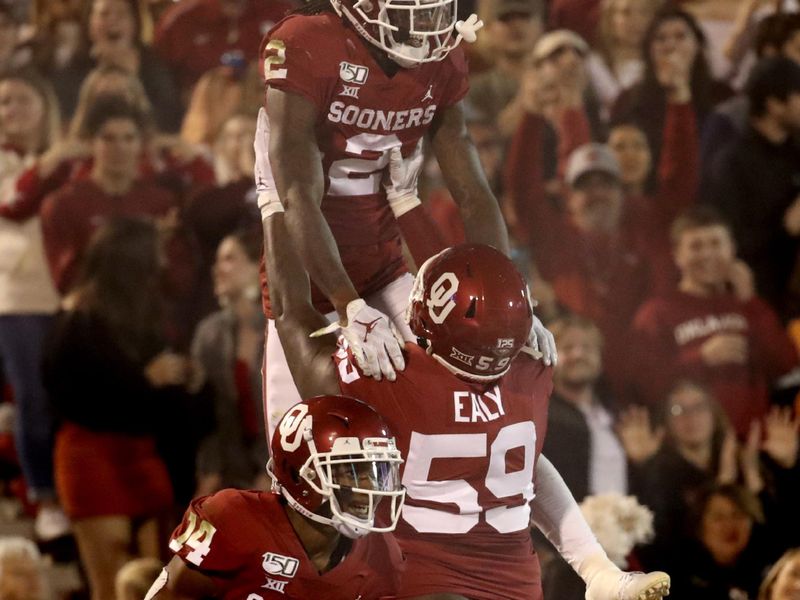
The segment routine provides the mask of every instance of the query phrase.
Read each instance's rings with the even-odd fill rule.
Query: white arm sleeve
[[[540,455],[537,461],[536,472],[536,496],[532,504],[532,521],[587,584],[599,570],[611,568],[618,571],[617,567],[610,561],[586,521],[578,505],[563,479],[554,466],[544,455]]]

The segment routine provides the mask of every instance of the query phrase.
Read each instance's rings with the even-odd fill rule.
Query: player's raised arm
[[[286,213],[277,212],[263,221],[265,252],[265,262],[270,288],[272,307],[276,325],[290,370],[301,397],[308,398],[319,395],[340,393],[331,357],[336,347],[336,338],[329,335],[311,338],[311,333],[328,325],[328,321],[311,304],[309,279],[303,267],[303,263],[292,245],[286,223]]]
[[[283,91],[270,87],[267,92],[267,113],[269,121],[269,159],[278,195],[286,212],[286,225],[289,235],[287,242],[293,244],[300,254],[304,268],[336,309],[342,322],[347,322],[347,304],[358,298],[358,294],[343,266],[335,240],[320,208],[324,191],[324,180],[321,157],[314,131],[317,110],[313,103],[301,95]]]
[[[490,245],[508,255],[510,251],[506,226],[503,220],[498,203],[491,190],[480,163],[477,152],[469,136],[464,119],[462,104],[460,102],[439,111],[431,126],[431,136],[432,146],[449,190],[459,207],[468,241]]]

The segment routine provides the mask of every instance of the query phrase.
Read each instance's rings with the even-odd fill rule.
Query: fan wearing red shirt
[[[172,210],[176,210],[176,198],[166,189],[138,178],[139,160],[142,148],[145,123],[142,113],[121,98],[109,96],[97,100],[89,109],[87,122],[93,159],[92,170],[87,178],[73,181],[46,198],[41,211],[41,218],[45,250],[52,277],[58,290],[63,294],[68,292],[75,280],[83,254],[93,233],[106,221],[115,217],[141,217],[163,218]]]
[[[189,90],[206,71],[222,65],[224,60],[240,61],[246,64],[255,60],[258,56],[259,45],[265,33],[289,11],[295,3],[287,0],[182,0],[171,7],[160,17],[156,30],[154,44],[156,51],[170,67],[183,90]]]
[[[752,421],[766,415],[770,391],[775,381],[798,365],[797,352],[774,311],[762,300],[754,295],[752,277],[744,263],[736,260],[735,247],[730,228],[712,208],[702,206],[691,210],[678,217],[672,227],[673,254],[681,276],[678,286],[672,294],[652,298],[643,304],[634,318],[634,331],[639,351],[629,353],[636,363],[636,400],[652,405],[661,402],[676,379],[689,379],[706,385],[725,410],[739,436],[745,436]]]
[[[369,379],[359,368],[345,339],[308,336],[327,320],[311,305],[308,279],[290,243],[282,212],[265,219],[265,253],[278,329],[296,382],[302,394],[334,393],[357,394],[381,413],[397,436],[398,446],[405,459],[402,478],[408,497],[395,533],[408,563],[398,598],[498,600],[542,597],[538,560],[529,536],[530,515],[588,584],[588,600],[662,598],[670,581],[665,573],[630,575],[613,566],[593,536],[562,479],[541,453],[547,421],[547,408],[552,386],[552,369],[522,350],[528,340],[533,314],[525,282],[506,255],[486,245],[463,245],[445,250],[423,263],[415,281],[406,315],[408,325],[419,341],[405,343],[407,366],[394,381]],[[369,325],[364,336],[373,335]]]
[[[422,159],[421,142],[426,133],[463,218],[466,238],[508,251],[507,235],[498,204],[480,167],[477,153],[466,131],[461,101],[468,89],[468,71],[460,40],[473,41],[480,24],[475,16],[457,23],[455,0],[416,4],[398,0],[359,2],[355,0],[318,0],[280,22],[267,36],[261,48],[267,98],[256,138],[256,179],[263,219],[275,210],[285,211],[291,240],[314,284],[314,306],[340,322],[358,363],[369,373],[393,379],[403,367],[401,340],[414,338],[401,318],[412,281],[403,259],[401,230],[417,265],[444,247],[417,197],[417,175]],[[269,329],[266,354],[266,409],[271,426],[297,395],[270,315],[268,293],[264,290]],[[375,332],[364,341],[364,323],[375,323]],[[391,333],[392,322],[400,336]]]
[[[392,432],[374,409],[356,399],[339,396],[322,396],[298,403],[288,411],[272,441],[272,458],[267,468],[273,479],[273,493],[228,489],[192,502],[170,540],[169,549],[176,554],[154,583],[145,600],[175,596],[161,591],[168,590],[185,599],[218,598],[228,600],[305,600],[316,598],[339,600],[394,598],[403,567],[402,554],[390,532],[396,525],[404,493],[399,482],[398,467],[401,461]],[[375,524],[377,506],[388,506],[388,525]]]

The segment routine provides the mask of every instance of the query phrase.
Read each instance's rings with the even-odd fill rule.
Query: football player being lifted
[[[300,402],[290,409],[282,419],[273,438],[268,470],[273,480],[273,492],[226,490],[193,501],[168,544],[175,555],[147,594],[146,600],[172,597],[171,592],[182,598],[218,598],[230,600],[306,600],[313,597],[339,600],[395,598],[404,561],[396,541],[389,533],[397,523],[404,496],[397,471],[402,461],[392,432],[374,409],[353,398],[331,395]],[[385,522],[376,525],[376,511],[380,505]]]
[[[289,236],[314,284],[312,295],[315,307],[339,323],[361,368],[372,376],[393,379],[404,366],[401,343],[414,338],[402,318],[412,281],[402,255],[401,230],[417,265],[444,247],[417,198],[417,176],[422,160],[422,140],[426,133],[449,189],[460,208],[468,240],[508,251],[507,232],[496,201],[483,173],[474,147],[466,131],[461,101],[468,89],[466,61],[460,41],[472,41],[481,24],[473,14],[466,22],[456,21],[456,0],[314,0],[297,14],[288,15],[267,34],[261,52],[266,89],[265,102],[257,129],[255,174],[262,217],[284,210]],[[300,397],[295,390],[274,325],[265,284],[265,306],[269,317],[266,356],[266,413],[271,434],[280,415]]]
[[[539,526],[586,583],[588,600],[657,600],[668,593],[669,577],[664,573],[637,574],[622,572],[609,560],[583,518],[577,504],[551,463],[540,453],[546,431],[549,397],[552,390],[552,368],[522,350],[528,339],[533,315],[525,281],[505,255],[487,245],[463,245],[445,250],[424,263],[416,277],[408,307],[406,322],[418,341],[405,343],[406,367],[393,382],[365,376],[355,360],[345,336],[309,336],[327,321],[311,304],[309,280],[291,243],[284,213],[276,213],[265,219],[265,254],[277,326],[301,394],[340,393],[356,396],[380,411],[396,436],[403,457],[402,478],[407,498],[395,534],[406,558],[406,572],[401,581],[400,598],[496,600],[541,599],[540,569],[529,535],[530,520]]]

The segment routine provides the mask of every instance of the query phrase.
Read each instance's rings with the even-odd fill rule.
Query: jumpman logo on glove
[[[354,322],[364,326],[365,328],[365,332],[363,342],[366,343],[369,335],[378,324],[382,317],[379,317],[367,323],[360,321],[356,320]]]

